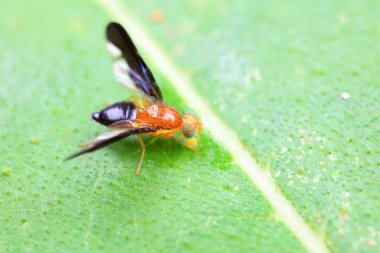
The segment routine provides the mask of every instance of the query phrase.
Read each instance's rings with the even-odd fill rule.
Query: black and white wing
[[[120,24],[112,22],[107,25],[106,32],[106,36],[108,41],[107,48],[113,59],[113,71],[116,78],[121,84],[132,90],[142,92],[144,96],[153,101],[162,102],[162,94],[151,72],[139,54],[133,42],[128,34]]]
[[[65,159],[65,160],[69,160],[84,154],[95,151],[102,148],[112,144],[127,137],[131,135],[138,134],[153,132],[155,132],[157,129],[153,127],[141,127],[132,129],[124,130],[118,130],[107,132],[104,133],[99,136],[93,141],[88,144],[85,148],[80,151],[73,154]]]

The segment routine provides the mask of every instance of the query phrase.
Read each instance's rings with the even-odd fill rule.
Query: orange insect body
[[[137,111],[136,120],[139,124],[146,125],[154,127],[157,127],[161,129],[170,130],[178,129],[182,125],[182,121],[180,113],[177,110],[170,106],[166,105],[162,103],[154,103],[142,108]]]

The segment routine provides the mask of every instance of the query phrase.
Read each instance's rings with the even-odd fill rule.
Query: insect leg
[[[137,135],[138,139],[142,149],[142,152],[139,164],[137,169],[135,173],[136,173],[137,176],[140,172],[141,167],[145,153],[146,148],[145,147],[144,143],[140,135]]]
[[[142,103],[143,107],[146,107],[150,105],[151,104],[153,103],[147,99],[144,97],[143,97],[141,101],[141,105]]]
[[[135,105],[139,107],[143,105],[142,104],[139,99],[136,95],[132,95],[128,100],[133,102]]]

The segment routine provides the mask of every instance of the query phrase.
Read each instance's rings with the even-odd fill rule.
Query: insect
[[[65,160],[69,160],[84,154],[100,149],[132,135],[136,135],[142,148],[142,152],[136,174],[139,174],[144,157],[146,148],[140,135],[148,135],[156,137],[162,136],[168,139],[173,138],[188,148],[195,150],[197,145],[198,137],[198,132],[202,131],[202,124],[195,115],[188,113],[181,114],[177,109],[163,103],[163,99],[162,94],[150,70],[141,57],[130,37],[123,27],[117,23],[113,22],[108,24],[106,28],[107,48],[113,60],[113,73],[118,82],[124,86],[136,92],[142,93],[143,98],[139,99],[135,96],[128,100],[115,103],[98,112],[92,113],[92,119],[110,129],[110,131],[103,133],[94,140],[83,144],[84,148],[78,152],[71,155]]]

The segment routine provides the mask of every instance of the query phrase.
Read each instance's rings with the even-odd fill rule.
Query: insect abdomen
[[[108,126],[116,122],[121,121],[132,121],[136,119],[136,107],[133,102],[128,102],[122,101],[124,102],[119,102],[111,105],[100,111],[92,114],[92,119],[93,119],[103,125]]]

